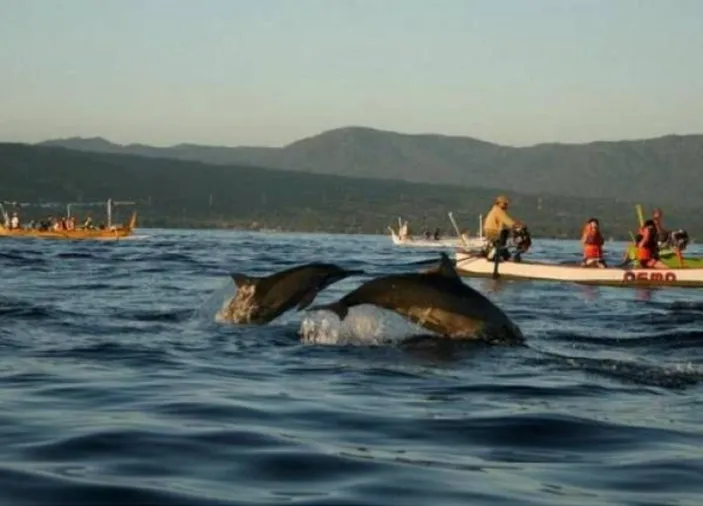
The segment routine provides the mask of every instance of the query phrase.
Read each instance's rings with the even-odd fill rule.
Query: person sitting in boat
[[[583,256],[582,267],[592,267],[605,268],[606,266],[603,256],[603,248],[604,240],[600,231],[598,218],[590,218],[583,229],[581,241],[583,245]]]
[[[504,260],[510,259],[510,255],[506,247],[508,237],[511,229],[516,229],[521,227],[522,225],[519,221],[512,218],[507,212],[509,205],[509,199],[502,195],[497,197],[494,204],[484,220],[484,234],[490,245],[490,249],[487,256],[491,260],[497,251]]]
[[[14,211],[10,220],[10,229],[19,229],[20,227],[20,222],[18,214],[16,211]]]
[[[50,216],[47,220],[43,220],[39,221],[38,226],[38,230],[41,231],[45,231],[49,229],[50,227],[51,222],[51,218]]]
[[[408,227],[408,223],[407,221],[401,225],[399,229],[399,233],[398,234],[400,239],[404,241],[404,240],[408,239],[409,232]]]
[[[657,229],[654,220],[650,219],[646,221],[636,237],[637,249],[637,259],[641,268],[669,268],[659,258],[659,251],[657,237]]]

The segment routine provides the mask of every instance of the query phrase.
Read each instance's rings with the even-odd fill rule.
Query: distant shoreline
[[[170,226],[139,226],[134,230],[196,230],[219,231],[244,232],[268,234],[304,234],[327,235],[371,236],[386,237],[390,242],[390,234],[379,232],[366,232],[336,231],[332,230],[328,231],[297,229],[256,228],[236,227],[217,227],[204,225],[202,226],[194,226],[172,225]],[[563,240],[578,240],[581,238],[577,236],[540,235],[533,233],[531,238],[536,239]],[[630,238],[620,238],[613,236],[614,241],[620,241],[629,242]],[[452,238],[456,238],[456,235],[444,235],[442,239]]]

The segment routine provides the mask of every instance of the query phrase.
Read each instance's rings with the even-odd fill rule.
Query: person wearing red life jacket
[[[653,219],[648,219],[643,225],[636,238],[637,242],[637,258],[641,268],[669,268],[659,259],[658,232],[656,224]]]
[[[583,246],[583,256],[582,267],[592,267],[605,268],[606,264],[603,257],[603,248],[604,240],[600,231],[598,218],[590,218],[583,229],[581,241]]]

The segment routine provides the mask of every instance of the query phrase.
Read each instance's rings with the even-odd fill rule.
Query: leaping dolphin
[[[447,255],[443,252],[438,266],[420,273],[411,273],[383,276],[370,280],[337,301],[330,304],[311,307],[308,311],[319,310],[331,310],[343,321],[351,307],[364,304],[370,304],[393,311],[421,326],[450,339],[459,340],[485,340],[489,342],[518,344],[524,342],[524,337],[518,326],[512,322],[504,312],[486,297],[463,282],[458,275]]]
[[[265,324],[296,306],[298,310],[304,309],[312,303],[319,292],[328,286],[349,276],[364,274],[363,270],[347,270],[331,263],[309,263],[278,272],[269,276],[263,277],[250,276],[242,273],[233,273],[231,276],[237,288],[237,294],[224,305],[218,314],[218,320],[239,324]]]

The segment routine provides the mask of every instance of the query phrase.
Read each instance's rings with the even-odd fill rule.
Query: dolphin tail
[[[460,279],[458,274],[456,271],[454,263],[448,256],[446,253],[442,252],[440,256],[440,260],[438,264],[434,267],[421,271],[422,273],[429,274],[437,274],[449,278]]]
[[[236,287],[241,288],[242,286],[255,285],[259,282],[261,278],[256,277],[247,275],[242,273],[232,273],[231,276]]]
[[[308,311],[312,311],[325,310],[330,311],[337,315],[340,320],[344,320],[348,313],[348,308],[345,304],[339,301],[333,303],[324,305],[320,305],[314,306],[309,308]]]

